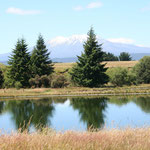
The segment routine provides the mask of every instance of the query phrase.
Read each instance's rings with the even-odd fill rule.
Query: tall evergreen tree
[[[44,75],[48,75],[52,73],[54,69],[53,66],[52,62],[49,57],[50,53],[49,53],[47,48],[46,47],[43,37],[40,35],[39,35],[36,46],[34,47],[31,57],[31,64],[32,76],[35,77],[37,75],[41,76]]]
[[[2,88],[4,82],[4,78],[2,70],[0,68],[0,88]]]
[[[19,39],[21,40],[18,40],[16,45],[15,48],[12,53],[11,57],[9,59],[8,63],[10,66],[10,68],[8,74],[9,78],[13,81],[13,84],[18,81],[19,82],[20,82],[23,87],[25,87],[29,85],[30,72],[29,68],[30,60],[30,56],[28,52],[27,45],[24,39]]]
[[[84,46],[84,51],[81,56],[78,56],[78,58],[77,65],[73,67],[71,72],[70,72],[72,80],[76,83],[81,86],[88,87],[97,87],[102,85],[108,82],[108,77],[105,73],[107,69],[106,67],[105,69],[105,64],[101,64],[102,60],[103,62],[103,57],[102,44],[99,45],[96,39],[96,34],[95,36],[94,31],[92,27],[88,33],[88,36],[87,41],[84,43],[83,48]]]

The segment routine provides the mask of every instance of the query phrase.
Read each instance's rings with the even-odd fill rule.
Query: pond
[[[80,131],[85,131],[92,127],[97,129],[109,128],[107,129],[116,128],[135,127],[139,127],[150,126],[150,97],[146,96],[135,96],[131,97],[67,97],[62,98],[58,97],[49,98],[45,98],[37,100],[28,99],[26,100],[12,100],[0,101],[0,130],[4,131],[9,134],[12,130],[16,131],[21,128],[23,131],[26,127],[31,132],[41,128],[47,126],[56,130],[57,131],[75,130]]]

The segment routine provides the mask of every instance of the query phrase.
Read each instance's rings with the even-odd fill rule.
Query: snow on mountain
[[[70,37],[67,37],[59,36],[49,41],[48,42],[49,45],[50,43],[51,47],[54,47],[59,45],[64,44],[70,45],[69,44],[75,45],[77,42],[83,43],[85,40],[86,42],[87,36],[88,35],[74,35]]]

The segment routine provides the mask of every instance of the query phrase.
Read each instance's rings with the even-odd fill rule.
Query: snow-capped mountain
[[[83,45],[87,38],[87,35],[72,35],[74,36],[66,37],[60,36],[46,42],[47,47],[51,53],[50,57],[53,59],[56,58],[73,58],[77,56],[78,55],[80,55],[83,50]],[[127,52],[133,55],[138,53],[138,54],[142,53],[143,55],[143,56],[149,53],[150,55],[150,47],[143,47],[130,44],[120,43],[112,42],[108,40],[100,39],[102,38],[97,37],[99,44],[103,44],[102,47],[103,47],[103,51],[108,52],[110,52],[116,55],[118,55],[122,52]],[[3,62],[8,60],[8,56],[11,54],[9,53],[5,54],[0,54],[0,62]]]
[[[73,35],[75,36],[67,37],[57,37],[47,42],[47,45],[49,49],[51,52],[51,57],[54,58],[74,57],[77,55],[80,55],[83,50],[83,45],[87,38],[87,36],[85,35]],[[102,47],[103,47],[103,51],[108,52],[110,52],[116,55],[118,55],[122,52],[129,52],[130,54],[133,53],[150,53],[150,47],[143,47],[130,44],[121,43],[111,42],[107,40],[101,39],[98,36],[97,40],[98,39],[99,44],[103,44]]]

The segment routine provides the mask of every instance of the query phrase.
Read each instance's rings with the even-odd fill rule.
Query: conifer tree
[[[0,68],[0,88],[2,88],[4,82],[4,78],[2,70]]]
[[[41,76],[44,75],[48,75],[52,73],[54,69],[53,66],[52,62],[49,57],[50,53],[49,53],[47,48],[46,47],[43,37],[40,35],[39,35],[36,45],[33,50],[31,57],[31,67],[32,77],[35,77],[37,75]]]
[[[102,60],[103,62],[103,57],[102,44],[99,45],[96,39],[96,34],[95,36],[94,31],[92,27],[88,33],[88,37],[87,40],[84,44],[83,46],[84,48],[84,52],[79,56],[78,57],[77,65],[73,67],[71,73],[70,71],[71,77],[72,81],[77,84],[80,86],[89,87],[98,87],[108,82],[108,77],[105,73],[107,69],[106,67],[105,69],[105,64],[101,64]]]
[[[10,65],[9,67],[8,76],[12,81],[14,86],[15,82],[19,82],[23,87],[27,87],[29,84],[30,72],[29,68],[30,60],[30,56],[28,52],[27,45],[24,39],[19,39],[21,40],[18,40],[16,45],[15,48],[14,50],[13,48],[12,54],[9,59],[8,64]]]

